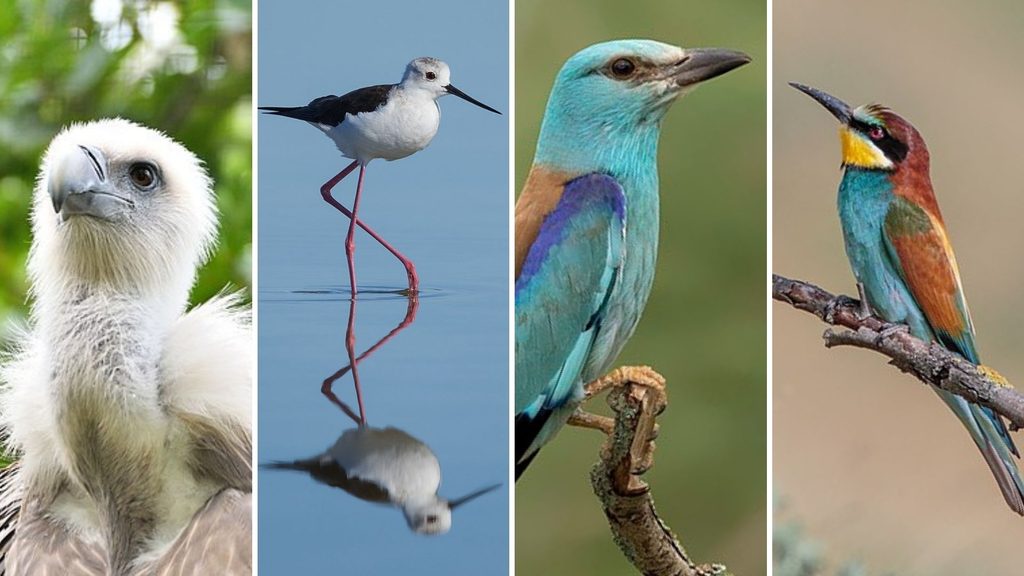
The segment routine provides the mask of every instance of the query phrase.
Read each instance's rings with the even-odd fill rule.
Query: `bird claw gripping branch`
[[[611,388],[618,388],[633,384],[645,387],[661,397],[665,397],[665,378],[649,366],[621,366],[606,375],[585,385],[585,401],[589,400],[595,396]],[[662,404],[668,404],[663,399]]]
[[[836,318],[839,312],[845,309],[849,309],[853,310],[858,319],[865,319],[861,314],[862,306],[861,301],[845,295],[838,295],[826,304],[823,320],[830,324],[836,324]]]
[[[650,413],[649,426],[643,427],[643,434],[638,429],[630,454],[632,474],[644,474],[653,464],[654,441],[659,430],[654,418],[662,413],[667,406],[667,397],[664,377],[648,366],[626,366],[617,368],[605,376],[592,382],[585,386],[585,402],[607,390],[612,389],[634,396],[637,401],[644,402],[644,411]],[[572,426],[598,430],[610,437],[614,435],[616,419],[587,412],[581,408],[577,408],[567,423]],[[616,401],[610,397],[609,404],[616,407]]]
[[[620,487],[626,490],[647,489],[639,477],[653,466],[654,441],[658,434],[656,419],[668,405],[664,387],[664,378],[647,366],[637,367],[623,367],[615,370],[607,376],[595,382],[606,388],[614,386],[614,390],[608,399],[608,403],[616,413],[616,418],[611,420],[612,427],[602,451],[602,458],[615,454],[620,475]],[[617,426],[624,426],[626,430],[618,431]],[[628,445],[615,446],[627,441]]]

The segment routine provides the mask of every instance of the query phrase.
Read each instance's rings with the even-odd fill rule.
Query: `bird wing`
[[[289,117],[325,126],[333,127],[341,124],[347,114],[355,115],[361,113],[374,111],[387,101],[388,94],[395,88],[396,84],[387,84],[366,87],[354,90],[341,96],[325,96],[314,99],[308,105],[299,107],[260,107],[259,109],[271,114]]]
[[[49,516],[41,499],[36,498],[23,501],[20,506],[14,538],[4,551],[3,574],[73,574],[81,576],[101,576],[109,574],[106,551],[101,542],[94,538],[77,532]]]
[[[979,361],[974,342],[974,329],[965,298],[955,257],[941,220],[910,200],[897,196],[890,204],[884,223],[884,239],[888,253],[940,343],[975,363]]]
[[[887,255],[892,261],[939,342],[975,364],[980,363],[974,340],[974,330],[953,251],[941,219],[907,198],[898,196],[891,202],[884,221],[883,234]],[[1001,417],[990,409],[973,403],[945,391],[937,391],[966,427],[988,463],[1009,505],[1024,515],[1024,484],[1011,455],[1020,455]]]
[[[210,498],[203,508],[195,514],[191,521],[168,550],[147,573],[156,576],[168,576],[182,574],[215,574],[229,576],[249,576],[252,572],[252,542],[251,533],[252,511],[252,494],[226,488]]]
[[[515,331],[516,391],[516,462],[523,467],[562,422],[549,420],[554,412],[571,408],[571,401],[581,394],[580,376],[600,328],[605,305],[617,279],[624,255],[626,218],[624,190],[611,176],[589,173],[567,183],[555,208],[545,219],[527,255],[515,285],[516,326]]]
[[[316,481],[331,487],[342,489],[357,498],[367,501],[378,503],[389,503],[393,499],[387,488],[374,482],[361,479],[355,476],[350,476],[345,469],[329,456],[325,454],[302,460],[272,462],[260,466],[266,469],[299,471],[307,473]]]
[[[210,479],[219,484],[246,491],[251,490],[251,429],[252,341],[247,310],[241,307],[239,295],[220,295],[194,308],[179,319],[170,332],[161,363],[162,389],[168,410],[185,424],[191,440],[190,464],[197,476]]]

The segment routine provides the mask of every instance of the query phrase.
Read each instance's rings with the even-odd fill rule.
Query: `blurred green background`
[[[0,259],[0,345],[9,337],[12,326],[27,314],[25,262],[30,243],[29,204],[41,154],[54,135],[67,123],[119,115],[165,132],[200,156],[214,179],[221,216],[220,238],[217,253],[201,272],[192,302],[202,301],[227,285],[246,289],[250,284],[252,202],[251,197],[251,4],[245,0],[201,0],[186,2],[35,0],[0,0]]]
[[[785,84],[794,80],[823,89],[854,106],[876,101],[892,108],[919,128],[931,152],[933,182],[957,259],[976,328],[980,356],[1019,387],[1024,379],[1020,298],[1024,277],[1020,132],[1024,129],[1021,107],[1024,79],[1020,58],[1024,44],[1024,5],[1010,1],[951,2],[866,0],[853,5],[842,1],[774,0],[773,164],[773,267],[775,272],[812,281],[834,292],[857,293],[844,251],[836,208],[840,155],[836,121],[822,107]],[[779,522],[798,522],[821,546],[832,566],[856,559],[872,573],[934,576],[1020,574],[1024,521],[1007,509],[985,463],[960,423],[930,390],[890,366],[875,353],[847,348],[825,350],[821,342],[822,323],[783,304],[773,304],[774,488],[781,500]]]
[[[660,515],[678,534],[695,560],[724,562],[738,575],[766,574],[766,304],[765,281],[766,225],[766,5],[763,0],[694,2],[579,0],[557,2],[518,0],[515,18],[516,185],[521,188],[530,165],[548,91],[561,64],[576,51],[598,41],[632,37],[648,38],[688,47],[716,46],[744,50],[754,58],[752,64],[708,83],[680,101],[666,118],[660,148],[662,235],[654,290],[640,325],[618,364],[650,364],[668,379],[670,407],[662,416],[654,469],[648,474]],[[627,574],[632,570],[611,539],[605,518],[588,482],[603,437],[595,432],[569,428],[545,448],[516,486],[516,566],[518,574]],[[587,408],[607,412],[603,398]]]

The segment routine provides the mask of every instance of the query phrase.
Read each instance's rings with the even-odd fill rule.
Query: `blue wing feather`
[[[528,462],[540,447],[566,420],[582,394],[581,373],[600,329],[604,306],[615,284],[623,258],[626,214],[625,197],[621,186],[612,177],[602,174],[588,174],[568,182],[557,205],[544,221],[528,253],[515,286],[516,310],[516,433],[517,477],[520,471],[518,464]]]

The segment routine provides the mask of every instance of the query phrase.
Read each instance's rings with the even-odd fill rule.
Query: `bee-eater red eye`
[[[872,127],[869,131],[869,137],[873,140],[881,140],[884,136],[884,131],[881,127]]]

